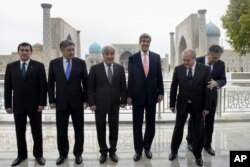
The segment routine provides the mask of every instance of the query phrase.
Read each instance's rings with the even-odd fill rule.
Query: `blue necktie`
[[[25,78],[26,70],[25,65],[26,67],[26,63],[22,63],[22,65],[21,72],[23,77]]]
[[[69,80],[71,69],[70,60],[67,60],[66,73],[66,79]]]

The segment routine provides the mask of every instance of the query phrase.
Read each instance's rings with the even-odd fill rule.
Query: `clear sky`
[[[163,55],[170,52],[169,33],[175,31],[175,27],[189,15],[196,12],[200,9],[207,9],[206,20],[207,22],[211,21],[221,28],[221,44],[226,48],[230,48],[226,41],[225,32],[222,28],[221,16],[225,14],[229,0],[4,0],[1,1],[0,20],[0,55],[9,54],[16,49],[17,45],[21,42],[26,41],[32,44],[37,43],[42,43],[42,25],[43,15],[40,3],[50,3],[53,5],[51,9],[51,17],[59,17],[63,19],[75,28],[81,31],[81,46],[82,56],[88,53],[88,48],[91,43],[98,42],[101,46],[116,43],[138,43],[138,38],[140,34],[144,32],[149,33],[152,37],[151,48],[149,49]]]

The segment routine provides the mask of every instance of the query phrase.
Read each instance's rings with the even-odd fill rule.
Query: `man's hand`
[[[96,111],[96,105],[92,105],[94,106],[90,106],[90,110],[94,112]]]
[[[175,113],[175,107],[170,107],[170,110],[173,112],[171,113]]]
[[[39,104],[38,108],[38,112],[42,112],[42,111],[44,108],[44,106],[40,106]]]
[[[163,95],[159,95],[158,98],[158,103],[159,103],[163,100],[164,96]]]
[[[6,108],[6,112],[9,114],[12,114],[13,113],[13,109],[10,107],[8,108]]]
[[[51,109],[55,109],[56,108],[56,104],[55,103],[51,103],[50,106]]]
[[[211,91],[214,87],[218,87],[218,84],[215,80],[211,79],[208,83],[207,88],[209,88]]]
[[[88,103],[86,102],[83,103],[83,107],[85,110],[88,106]]]
[[[202,116],[205,117],[208,113],[209,115],[209,111],[204,109],[202,112]]]
[[[127,98],[127,103],[129,106],[132,105],[132,98],[130,97]]]

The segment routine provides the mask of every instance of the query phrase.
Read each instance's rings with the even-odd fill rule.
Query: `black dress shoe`
[[[110,155],[109,155],[111,159],[111,161],[116,162],[118,162],[118,155],[117,157],[116,153],[110,153]]]
[[[175,159],[177,157],[177,153],[173,152],[171,152],[169,156],[169,160],[171,161]]]
[[[134,161],[136,161],[140,160],[141,156],[141,154],[135,153],[134,157]]]
[[[203,162],[202,158],[196,158],[196,164],[199,166],[203,166]]]
[[[192,153],[193,149],[191,144],[187,144],[189,145],[187,146],[189,151],[191,151]]]
[[[105,153],[101,154],[100,159],[99,157],[99,162],[102,163],[106,162],[107,158],[107,154],[103,154]]]
[[[67,157],[68,156],[59,156],[59,157],[56,162],[57,166],[58,165],[62,164]]]
[[[149,151],[145,151],[145,154],[148,159],[151,159],[152,157],[152,153],[149,149]]]
[[[27,157],[17,157],[13,162],[11,165],[12,167],[15,166],[19,165],[23,160],[27,159]]]
[[[81,164],[82,162],[82,156],[76,156],[75,159],[76,164]]]
[[[209,154],[213,156],[215,156],[215,151],[210,147],[204,147],[204,150]]]
[[[41,157],[36,158],[36,161],[39,163],[37,164],[44,165],[45,165],[45,159],[42,155]]]

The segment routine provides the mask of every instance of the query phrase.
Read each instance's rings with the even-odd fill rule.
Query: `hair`
[[[182,54],[184,55],[185,52],[189,52],[192,56],[193,59],[196,59],[196,52],[192,49],[188,48],[184,50]]]
[[[141,42],[143,38],[147,38],[150,39],[151,42],[151,36],[149,34],[145,33],[144,33],[142,34],[141,34],[139,38],[139,42]]]
[[[218,45],[211,45],[213,46],[209,47],[208,53],[212,55],[216,55],[224,53],[223,52],[223,48]]]
[[[106,52],[112,51],[115,52],[115,48],[111,45],[107,45],[102,48],[102,52],[103,56]]]
[[[66,47],[70,45],[71,45],[75,46],[74,42],[73,42],[70,40],[64,40],[60,42],[60,49],[61,51]]]
[[[31,53],[33,51],[32,48],[31,44],[30,44],[27,42],[23,42],[19,44],[17,49],[19,52],[20,47],[23,46],[29,46],[30,48]]]

